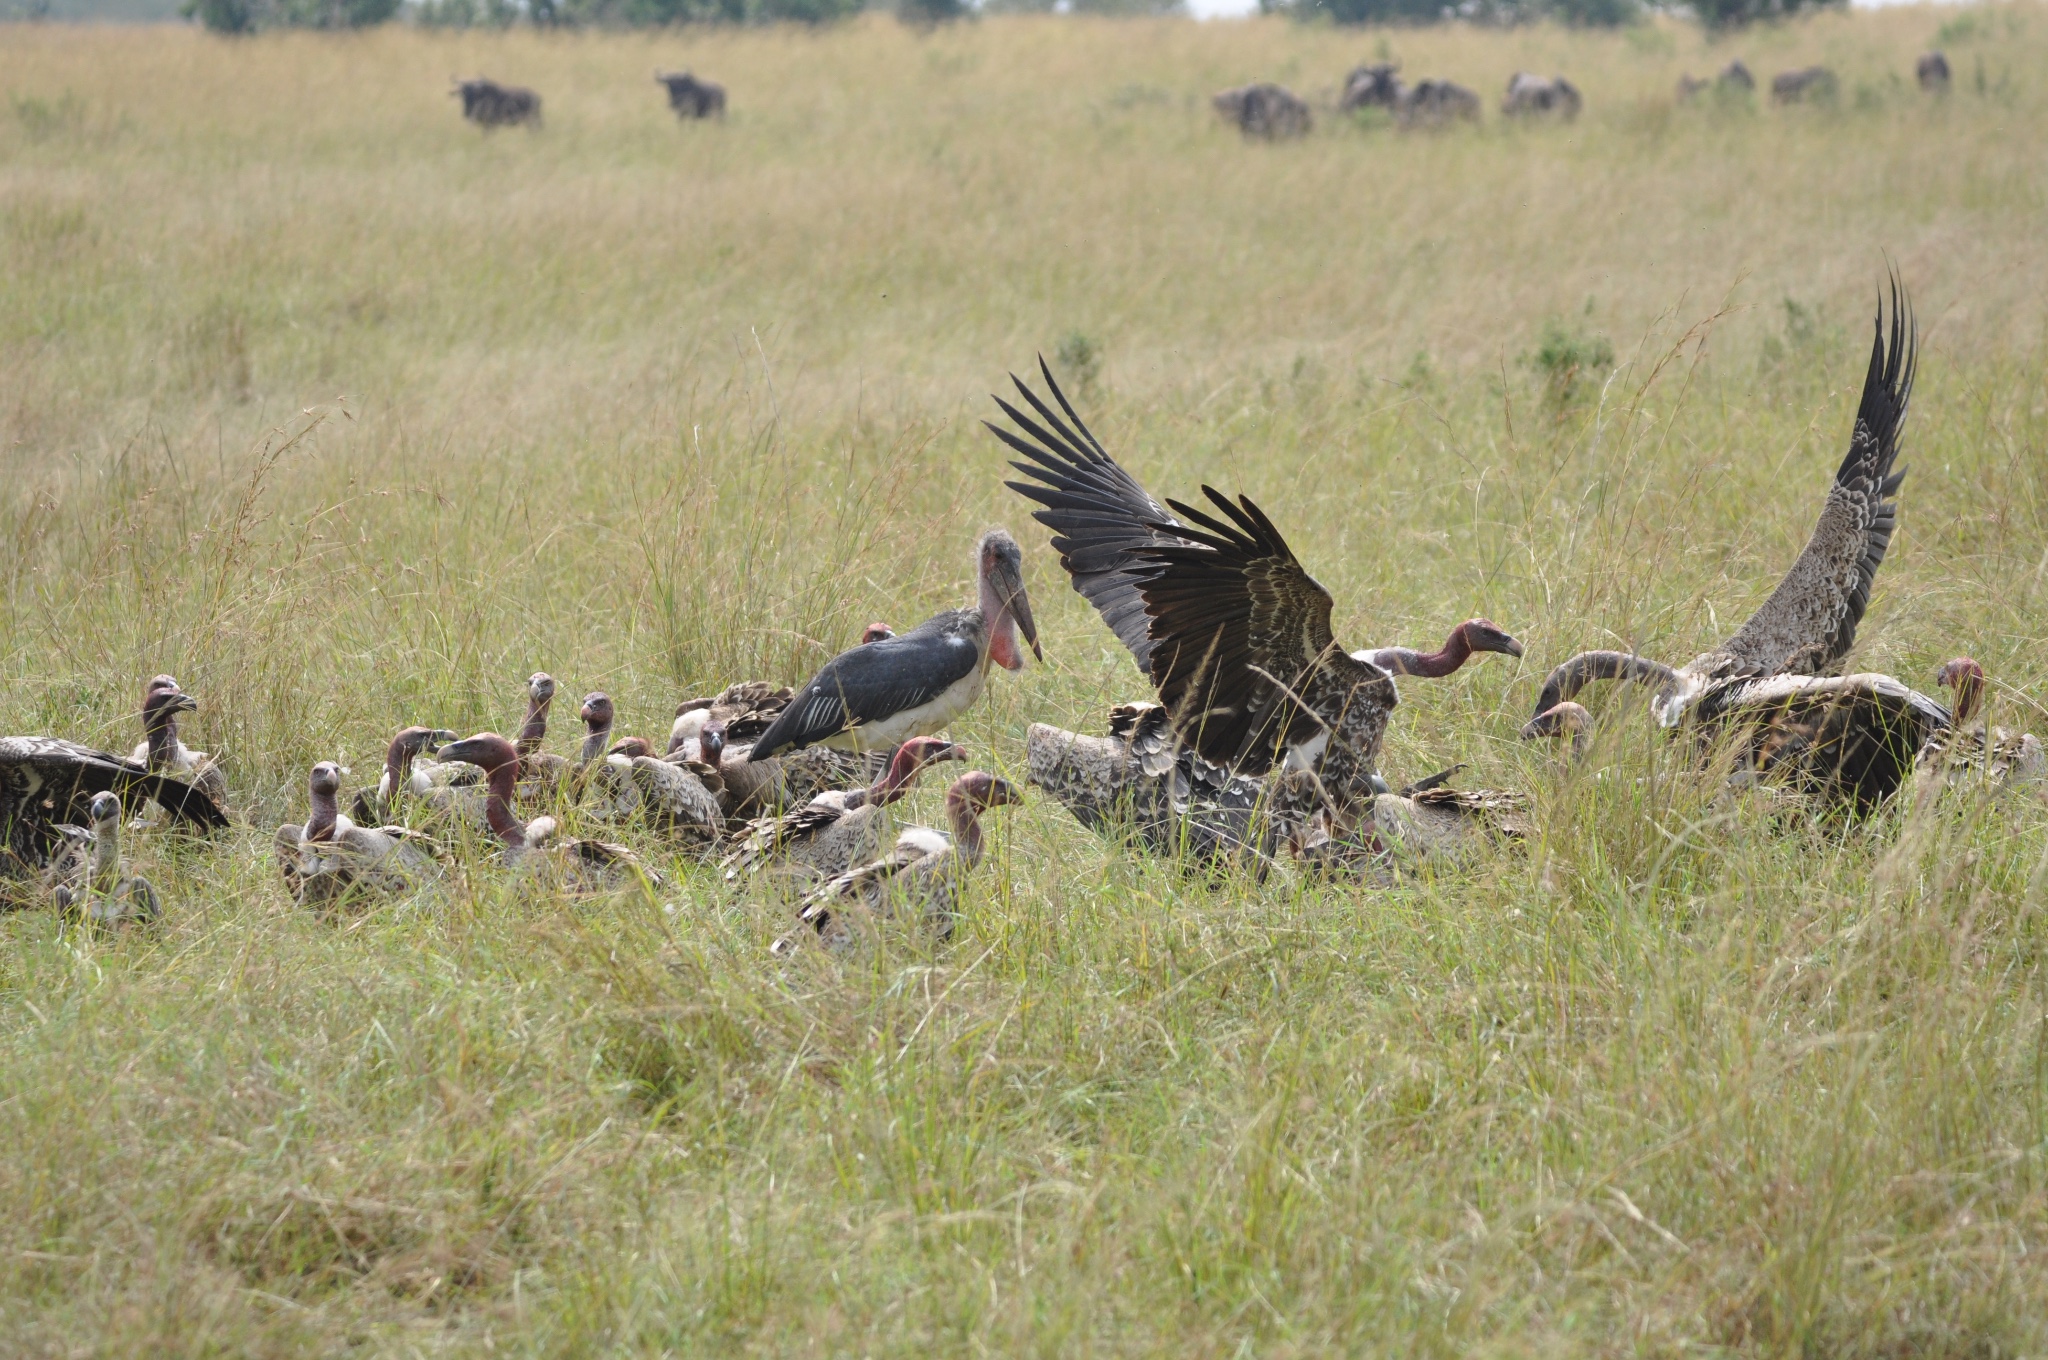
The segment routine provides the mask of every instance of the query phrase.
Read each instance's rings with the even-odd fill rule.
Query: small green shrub
[[[55,99],[46,99],[30,96],[14,98],[13,107],[16,118],[31,142],[43,142],[78,131],[85,125],[86,113],[85,102],[70,90]]]
[[[1067,333],[1058,343],[1055,353],[1056,360],[1063,373],[1067,375],[1082,396],[1093,396],[1097,389],[1102,361],[1102,352],[1097,342],[1081,331],[1075,330]]]
[[[1526,359],[1543,377],[1547,400],[1560,410],[1570,407],[1588,393],[1597,376],[1614,365],[1615,351],[1607,338],[1598,334],[1571,330],[1562,320],[1552,319],[1546,325],[1537,349]]]

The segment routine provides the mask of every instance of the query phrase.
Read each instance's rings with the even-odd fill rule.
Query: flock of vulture
[[[968,756],[941,733],[981,697],[993,669],[1020,670],[1040,648],[1018,542],[998,527],[976,544],[974,600],[900,635],[879,622],[798,689],[752,680],[681,704],[663,741],[619,733],[610,697],[587,694],[574,756],[546,751],[555,680],[532,675],[513,737],[410,725],[391,739],[377,783],[348,790],[334,761],[309,771],[306,820],[276,830],[275,866],[299,903],[322,905],[419,890],[457,861],[487,859],[574,891],[662,884],[656,869],[619,841],[568,833],[572,824],[624,828],[718,861],[728,882],[785,899],[794,910],[776,952],[849,944],[891,919],[950,934],[963,884],[983,853],[982,815],[1021,798],[1012,782],[976,769],[950,782],[944,827],[895,828],[891,809],[926,769]],[[1389,646],[1347,651],[1332,633],[1333,602],[1254,501],[1202,486],[1199,501],[1159,500],[1107,454],[1040,360],[1044,393],[1021,380],[989,429],[1015,458],[1009,487],[1030,503],[1066,573],[1150,683],[1152,697],[1113,708],[1103,736],[1032,724],[1025,739],[1028,781],[1092,827],[1207,875],[1266,875],[1279,864],[1371,882],[1522,834],[1523,795],[1451,788],[1451,770],[1393,789],[1379,767],[1401,680],[1446,677],[1479,653],[1523,654],[1515,638],[1484,618],[1459,623],[1435,651]],[[1629,680],[1652,690],[1649,714],[1735,795],[1787,799],[1832,815],[1857,816],[1901,798],[1931,800],[1958,783],[1996,790],[2048,776],[2048,757],[2038,739],[1981,722],[1986,676],[1975,661],[1958,657],[1937,676],[1953,707],[1887,674],[1841,672],[1895,528],[1899,441],[1915,376],[1916,328],[1896,279],[1877,329],[1855,422],[1809,543],[1767,601],[1726,642],[1680,665],[1621,651],[1582,652],[1551,671],[1522,737],[1563,742],[1565,763],[1586,752],[1594,719],[1576,699],[1592,681]],[[122,868],[123,828],[203,834],[230,823],[228,787],[216,762],[182,743],[178,722],[198,705],[172,676],[156,676],[143,691],[140,744],[125,757],[52,737],[0,737],[0,870],[65,910],[101,924],[154,918],[158,894]]]
[[[1482,101],[1477,93],[1455,82],[1431,78],[1410,85],[1400,80],[1396,63],[1359,65],[1348,74],[1337,100],[1337,111],[1345,116],[1380,109],[1402,128],[1431,128],[1480,119]],[[1309,103],[1284,87],[1268,82],[1257,82],[1216,93],[1211,103],[1225,121],[1253,139],[1279,140],[1306,135],[1314,125]],[[1517,72],[1509,80],[1500,109],[1509,118],[1557,117],[1574,120],[1583,109],[1583,95],[1567,78]],[[1828,67],[1814,66],[1778,74],[1769,87],[1773,103],[1784,104],[1832,99],[1839,85]],[[1683,75],[1677,85],[1677,99],[1685,104],[1709,89],[1723,97],[1747,97],[1755,93],[1756,80],[1742,60],[1736,58],[1711,81]],[[1943,53],[1934,50],[1919,57],[1914,74],[1921,88],[1931,93],[1946,93],[1952,77]]]

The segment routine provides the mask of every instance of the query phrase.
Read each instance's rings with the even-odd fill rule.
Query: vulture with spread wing
[[[1059,408],[1057,412],[1013,374],[1012,381],[1036,419],[998,396],[995,403],[1022,433],[984,421],[994,435],[1025,460],[1010,465],[1030,480],[1006,482],[1007,487],[1039,505],[1032,517],[1053,531],[1052,543],[1076,591],[1091,603],[1149,678],[1152,672],[1153,640],[1139,582],[1154,572],[1144,553],[1154,547],[1196,541],[1164,506],[1108,455],[1072,407],[1041,356],[1041,376]],[[1437,679],[1454,673],[1477,653],[1522,656],[1521,643],[1488,619],[1473,618],[1454,626],[1441,648],[1431,652],[1403,646],[1367,648],[1350,654],[1395,674]]]
[[[65,824],[90,825],[93,795],[104,792],[152,800],[177,823],[208,831],[228,824],[227,812],[202,788],[150,770],[144,764],[62,739],[39,736],[0,737],[0,874],[42,867],[64,838],[58,828]]]
[[[1192,826],[1204,858],[1238,837],[1213,838],[1209,831],[1244,822],[1255,799],[1232,795],[1218,804],[1199,791],[1287,764],[1306,777],[1274,782],[1273,810],[1286,813],[1289,790],[1335,808],[1386,788],[1373,768],[1387,714],[1398,701],[1392,676],[1445,677],[1482,651],[1521,656],[1521,644],[1485,618],[1459,623],[1436,652],[1393,646],[1343,652],[1330,630],[1331,597],[1300,566],[1271,522],[1246,498],[1233,503],[1205,486],[1216,515],[1155,498],[1109,455],[1081,420],[1041,357],[1039,368],[1057,410],[1020,379],[1012,379],[1029,412],[997,397],[996,404],[1017,429],[987,426],[1020,460],[1010,465],[1025,478],[1006,485],[1034,503],[1076,591],[1088,599],[1164,698],[1172,731],[1184,745],[1169,767],[1157,750],[1135,765],[1120,734],[1094,739],[1046,727],[1034,752],[1034,777],[1090,822],[1118,800],[1156,809],[1158,816],[1135,815],[1143,839],[1181,841]]]
[[[1623,679],[1657,687],[1651,708],[1660,726],[1675,727],[1688,718],[1711,689],[1726,682],[1777,676],[1823,677],[1835,670],[1852,645],[1895,527],[1896,494],[1905,472],[1893,469],[1915,375],[1916,334],[1909,302],[1895,276],[1891,284],[1890,327],[1880,304],[1873,348],[1848,451],[1839,467],[1815,529],[1804,551],[1767,601],[1727,642],[1678,668],[1628,652],[1590,651],[1572,657],[1549,674],[1524,737],[1536,738],[1562,726],[1544,716],[1596,679]]]

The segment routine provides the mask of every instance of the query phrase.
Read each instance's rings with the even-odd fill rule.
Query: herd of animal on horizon
[[[567,834],[570,821],[638,827],[675,849],[718,860],[731,884],[776,895],[795,910],[774,951],[847,945],[896,920],[950,937],[962,889],[983,853],[982,814],[1022,797],[1012,782],[976,769],[951,781],[945,827],[892,830],[892,808],[927,768],[968,756],[940,734],[981,697],[993,667],[1019,671],[1040,647],[1018,542],[996,527],[975,546],[976,599],[899,635],[879,622],[795,690],[757,679],[679,704],[663,744],[619,732],[609,695],[585,696],[577,755],[544,750],[556,681],[534,674],[514,737],[410,725],[391,738],[378,783],[346,791],[337,761],[311,767],[307,820],[276,830],[275,865],[298,903],[324,907],[416,892],[454,862],[487,857],[569,892],[663,887],[654,867],[620,842]],[[1114,707],[1104,736],[1033,723],[1026,734],[1027,779],[1089,827],[1204,876],[1266,875],[1286,861],[1304,873],[1372,884],[1424,868],[1449,870],[1474,847],[1522,839],[1523,794],[1450,788],[1451,769],[1393,791],[1378,769],[1401,678],[1443,678],[1480,653],[1523,655],[1514,637],[1484,618],[1460,622],[1436,651],[1389,646],[1347,652],[1332,634],[1333,604],[1259,505],[1203,485],[1200,504],[1156,499],[1105,452],[1041,360],[1044,394],[1022,380],[988,428],[1015,457],[1010,488],[1030,502],[1072,584],[1130,653],[1155,698]],[[1897,279],[1879,306],[1866,378],[1848,442],[1808,544],[1766,602],[1728,640],[1680,666],[1621,650],[1579,653],[1551,671],[1521,736],[1587,751],[1594,719],[1576,698],[1590,682],[1621,679],[1649,687],[1653,722],[1676,733],[1722,796],[1782,800],[1826,818],[1851,819],[1903,798],[1926,802],[1961,784],[1989,793],[2043,780],[2048,756],[2035,736],[1984,725],[1985,672],[1966,656],[1939,671],[1954,709],[1888,674],[1840,673],[1894,531],[1900,440],[1915,376],[1917,330]],[[144,688],[141,743],[126,758],[49,736],[0,738],[0,831],[11,876],[71,914],[101,925],[157,918],[157,892],[121,867],[122,825],[201,834],[229,824],[228,786],[218,763],[182,743],[177,720],[198,704],[171,676],[157,675]]]
[[[1427,78],[1410,85],[1399,78],[1399,64],[1383,62],[1355,67],[1347,76],[1337,100],[1337,112],[1350,117],[1377,109],[1405,128],[1438,127],[1479,120],[1482,100],[1473,90],[1450,80]],[[1224,120],[1251,138],[1281,140],[1306,135],[1314,126],[1310,104],[1278,83],[1258,81],[1216,93],[1211,103]],[[451,93],[461,99],[464,117],[484,128],[542,125],[542,99],[533,89],[477,77],[457,80]],[[1576,118],[1583,108],[1583,94],[1564,76],[1542,77],[1519,71],[1510,78],[1501,106],[1503,116]],[[728,106],[725,86],[687,73],[656,72],[654,80],[665,88],[670,108],[683,121],[724,117]],[[1774,104],[1832,100],[1838,80],[1830,67],[1817,65],[1776,74],[1769,89]],[[1685,74],[1677,84],[1677,98],[1684,104],[1709,91],[1722,98],[1747,98],[1754,93],[1757,81],[1745,63],[1737,57],[1710,80]],[[1942,51],[1921,54],[1915,65],[1915,79],[1923,91],[1943,95],[1951,88],[1951,66]]]

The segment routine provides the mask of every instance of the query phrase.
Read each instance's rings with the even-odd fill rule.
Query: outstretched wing
[[[1895,524],[1896,494],[1905,473],[1893,467],[1916,373],[1916,332],[1909,303],[1895,275],[1892,280],[1889,336],[1880,304],[1873,348],[1850,443],[1809,544],[1772,595],[1723,648],[1743,674],[1768,675],[1790,672],[1826,674],[1847,654],[1868,604],[1873,579],[1885,556]]]
[[[1041,355],[1041,373],[1065,420],[1013,374],[1012,383],[1039,418],[1035,420],[998,396],[993,400],[1023,434],[984,422],[1000,441],[1028,460],[1010,464],[1031,481],[1007,481],[1006,486],[1042,506],[1032,517],[1053,531],[1053,545],[1077,592],[1088,600],[1148,674],[1153,647],[1138,579],[1147,565],[1135,555],[1139,550],[1164,543],[1181,543],[1173,517],[1139,483],[1109,457],[1068,402]]]
[[[1206,484],[1202,491],[1226,519],[1218,519],[1178,502],[1168,502],[1187,522],[1174,527],[1186,541],[1159,543],[1136,550],[1137,559],[1152,564],[1139,586],[1150,619],[1151,675],[1181,737],[1205,759],[1254,775],[1271,768],[1287,747],[1304,745],[1327,733],[1340,714],[1310,712],[1303,701],[1311,691],[1352,693],[1357,686],[1388,681],[1384,671],[1343,653],[1331,630],[1332,596],[1305,571],[1264,513],[1246,496],[1234,503]]]
[[[754,744],[748,759],[759,762],[783,751],[823,741],[855,727],[929,704],[972,673],[982,661],[975,644],[952,625],[956,615],[943,614],[900,636],[858,646],[836,656],[796,694]]]
[[[228,825],[226,810],[202,788],[153,772],[137,762],[57,737],[0,737],[0,801],[13,804],[13,817],[37,805],[48,804],[61,816],[81,816],[71,809],[84,803],[95,793],[109,791],[124,795],[139,794],[155,802],[178,820],[209,829]]]

